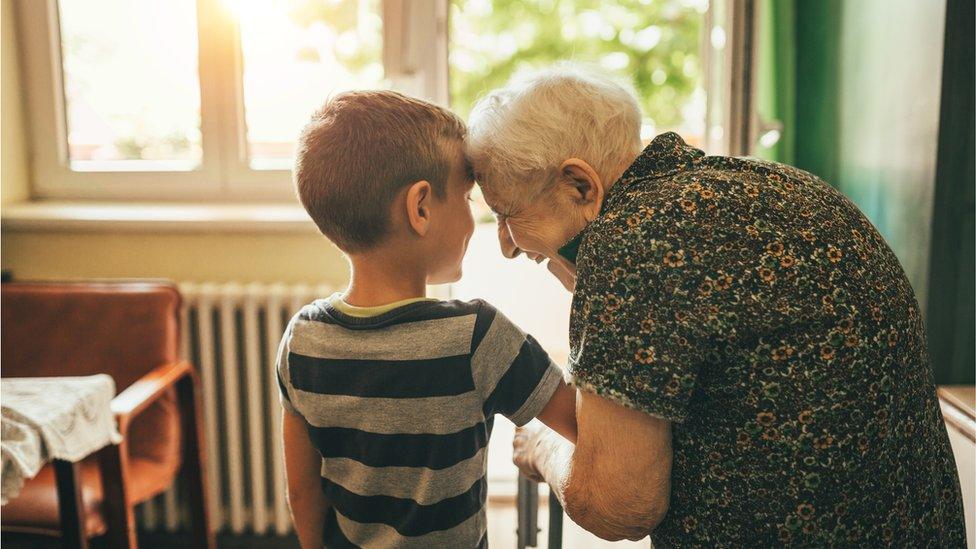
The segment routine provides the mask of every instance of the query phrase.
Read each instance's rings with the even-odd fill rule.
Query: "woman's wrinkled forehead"
[[[517,214],[517,210],[509,196],[511,189],[505,189],[505,185],[485,181],[479,173],[473,172],[474,178],[481,191],[486,204],[499,221]]]

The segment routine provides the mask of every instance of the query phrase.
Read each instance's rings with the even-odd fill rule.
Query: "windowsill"
[[[297,204],[275,203],[196,203],[190,204],[168,203],[132,203],[45,201],[31,201],[5,205],[0,212],[0,225],[3,231],[16,232],[162,232],[295,233],[316,234],[317,230],[303,209]]]

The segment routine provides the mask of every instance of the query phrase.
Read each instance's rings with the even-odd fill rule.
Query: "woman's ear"
[[[419,236],[425,236],[429,230],[430,222],[430,202],[432,194],[432,189],[430,183],[424,180],[413,183],[407,190],[406,197],[407,219],[412,230]]]
[[[587,222],[593,221],[599,214],[604,196],[604,189],[602,180],[589,163],[577,158],[569,158],[560,167],[560,173],[563,180],[569,185],[573,198],[580,207]]]

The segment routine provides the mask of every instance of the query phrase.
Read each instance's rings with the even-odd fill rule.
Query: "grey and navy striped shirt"
[[[325,526],[325,547],[483,547],[487,545],[485,517],[487,445],[495,414],[502,414],[520,426],[541,412],[562,379],[562,373],[536,341],[484,301],[419,301],[367,318],[347,315],[333,306],[338,295],[306,305],[289,323],[281,344],[277,367],[283,407],[307,420],[311,442],[322,455],[321,486],[332,508]]]

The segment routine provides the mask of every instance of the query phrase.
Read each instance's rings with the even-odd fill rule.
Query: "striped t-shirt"
[[[307,420],[311,442],[322,455],[321,486],[331,507],[322,541],[326,547],[483,547],[487,545],[485,508],[487,443],[496,413],[522,426],[543,410],[563,376],[538,343],[485,301],[416,301],[372,317],[351,316],[337,309],[338,295],[308,304],[291,320],[283,336],[277,367],[283,407]]]

